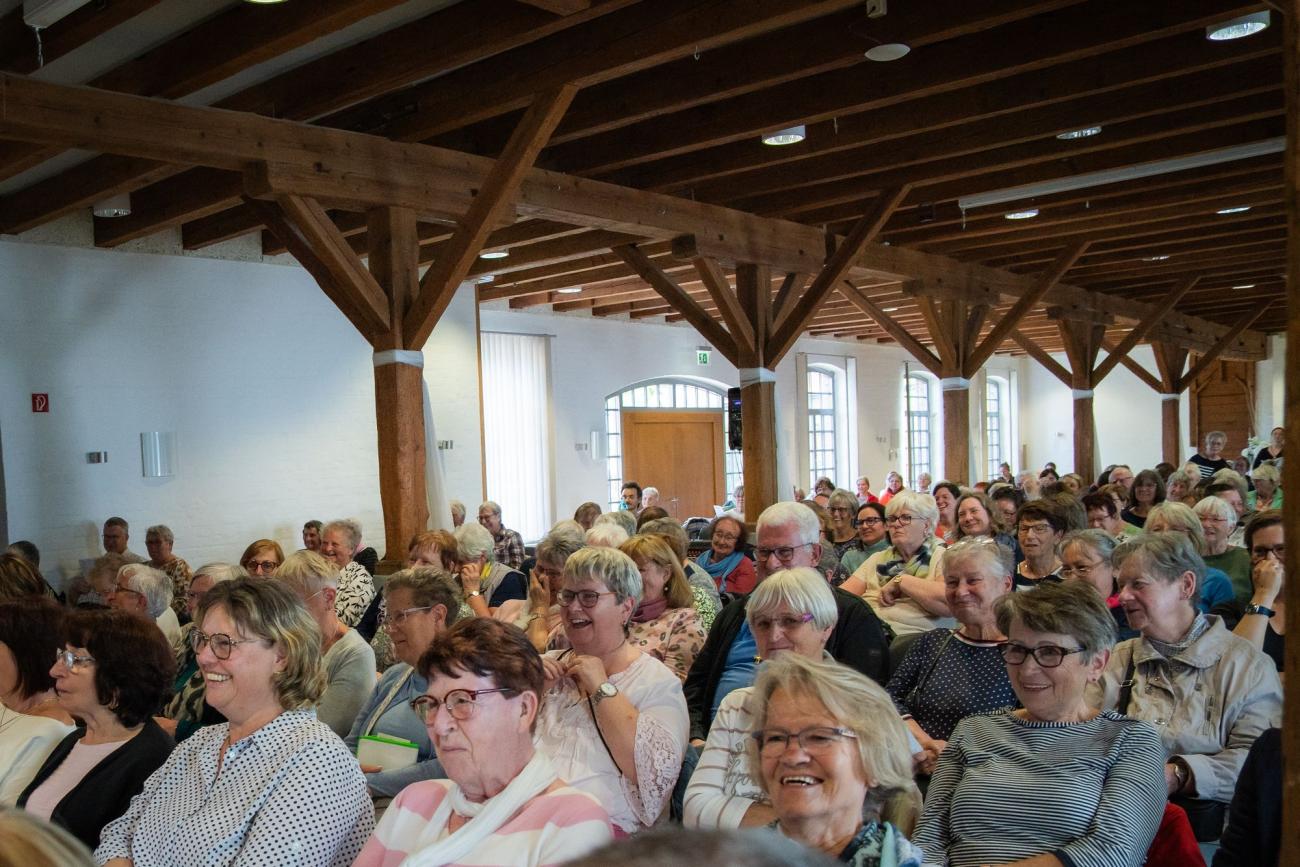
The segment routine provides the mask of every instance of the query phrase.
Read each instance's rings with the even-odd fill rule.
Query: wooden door
[[[699,516],[713,517],[713,505],[725,501],[725,461],[723,416],[721,411],[623,409],[621,413],[624,480],[634,480],[644,487],[653,486],[659,489],[661,506],[678,520]]]
[[[1190,387],[1191,444],[1187,456],[1201,446],[1206,432],[1217,430],[1224,431],[1229,439],[1223,455],[1230,460],[1247,447],[1249,437],[1255,435],[1254,378],[1254,363],[1238,361],[1218,361],[1205,370]]]

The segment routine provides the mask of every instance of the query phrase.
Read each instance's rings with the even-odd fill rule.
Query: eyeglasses
[[[191,633],[190,642],[195,654],[202,652],[204,647],[210,645],[213,655],[218,659],[224,660],[229,658],[234,647],[246,643],[256,643],[266,640],[260,638],[236,640],[225,634],[220,633],[209,635],[196,628]]]
[[[873,527],[881,525],[884,522],[878,517],[871,517],[867,518],[858,518],[854,519],[852,524],[854,528],[867,527]]]
[[[812,755],[824,754],[832,750],[842,739],[858,737],[851,729],[818,726],[805,729],[795,733],[772,729],[753,731],[750,736],[755,740],[761,756],[772,758],[782,756],[787,750],[790,742],[793,738],[803,751]]]
[[[1049,535],[1054,531],[1050,523],[1023,524],[1023,523],[1018,526],[1018,531],[1023,534],[1032,534],[1036,536],[1044,536]]]
[[[591,609],[597,605],[601,597],[616,595],[612,592],[598,592],[589,590],[573,591],[566,589],[562,589],[556,595],[558,601],[561,606],[569,606],[576,598],[582,608]]]
[[[413,607],[396,611],[387,612],[386,623],[401,626],[411,614],[422,611],[427,611],[431,610],[432,606],[421,606],[419,607]]]
[[[711,539],[727,542],[734,542],[738,541],[739,537],[738,535],[721,532],[714,532]]]
[[[250,561],[245,564],[245,567],[250,574],[270,573],[275,571],[278,567],[278,562],[266,560],[264,561]]]
[[[751,630],[757,633],[766,633],[771,631],[774,626],[780,628],[783,633],[788,633],[813,620],[813,614],[805,613],[801,615],[788,615],[770,618],[766,617],[756,617],[751,623]]]
[[[908,514],[897,514],[886,518],[887,525],[892,526],[905,526],[909,525],[915,520],[915,516]]]
[[[54,665],[62,663],[67,670],[74,673],[79,670],[79,667],[85,665],[96,662],[93,657],[86,655],[77,655],[72,650],[56,650]]]
[[[1271,554],[1281,561],[1285,560],[1285,546],[1282,544],[1272,546],[1257,545],[1252,547],[1251,552],[1252,559],[1257,560],[1264,560]]]
[[[778,548],[755,548],[754,553],[760,563],[765,561],[775,554],[777,559],[788,565],[794,558],[794,552],[802,548],[806,548],[810,545],[817,544],[814,542],[804,542],[803,544],[797,545],[783,545]]]
[[[1226,524],[1230,523],[1229,519],[1224,518],[1220,516],[1208,515],[1203,515],[1199,517],[1203,526],[1205,523]]]
[[[428,725],[435,719],[439,708],[445,706],[452,718],[461,721],[467,720],[473,716],[479,696],[497,693],[518,693],[512,688],[493,688],[481,690],[452,690],[441,700],[428,695],[422,695],[410,701],[410,706],[423,725]]]
[[[1089,564],[1082,564],[1075,566],[1062,565],[1058,571],[1058,574],[1066,578],[1070,578],[1076,575],[1082,578],[1086,578],[1097,568],[1102,565],[1102,561]]]
[[[1005,662],[1012,665],[1020,665],[1024,663],[1027,657],[1032,656],[1038,665],[1043,668],[1052,668],[1059,667],[1068,655],[1084,652],[1084,648],[1069,649],[1053,645],[1043,645],[1036,648],[1031,648],[1012,642],[1006,642],[997,646]]]
[[[131,593],[144,599],[144,594],[130,587],[117,585],[109,593]]]
[[[827,510],[831,514],[849,514],[851,511],[851,509],[846,507],[832,507]]]

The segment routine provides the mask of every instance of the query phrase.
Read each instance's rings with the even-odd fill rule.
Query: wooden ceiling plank
[[[24,23],[22,3],[0,17],[0,69],[27,75],[36,71],[42,62],[49,64],[159,4],[160,0],[117,0],[111,3],[94,3],[83,6],[40,32],[39,44],[31,28]]]
[[[1050,373],[1068,387],[1073,388],[1074,384],[1070,371],[1063,366],[1042,349],[1036,339],[1027,336],[1021,333],[1019,329],[1013,329],[1010,334],[1011,339],[1015,342]]]
[[[1200,276],[1192,276],[1180,282],[1177,288],[1173,291],[1126,335],[1117,346],[1107,347],[1108,355],[1096,369],[1093,374],[1094,384],[1099,384],[1123,358],[1127,357],[1132,350],[1187,294],[1195,285]]]
[[[554,14],[564,16],[571,15],[589,9],[591,5],[591,0],[518,0],[518,1]]]
[[[613,247],[614,252],[666,301],[669,306],[681,313],[703,338],[708,341],[733,365],[741,366],[737,346],[732,336],[693,299],[634,245]]]
[[[576,85],[566,84],[554,90],[540,93],[525,114],[507,146],[496,161],[464,218],[420,282],[420,293],[407,316],[403,329],[408,349],[422,348],[455,291],[468,274],[489,235],[503,216],[508,213],[522,181],[577,92]]]

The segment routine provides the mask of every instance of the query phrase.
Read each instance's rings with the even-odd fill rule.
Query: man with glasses
[[[757,670],[756,642],[745,620],[746,595],[728,604],[718,616],[686,679],[684,689],[690,714],[692,745],[702,746],[719,704],[733,689],[752,685]],[[779,502],[765,509],[757,522],[755,555],[757,576],[760,583],[769,575],[788,568],[803,567],[817,568],[821,558],[820,523],[815,512],[799,502]],[[838,614],[837,622],[825,649],[837,660],[884,684],[888,674],[887,640],[878,618],[861,599],[833,587]]]
[[[140,563],[145,562],[145,558],[129,550],[129,529],[128,522],[123,518],[114,516],[105,521],[102,532],[102,541],[106,554],[117,554],[123,557],[130,563]]]
[[[172,579],[161,571],[142,564],[129,564],[119,570],[115,584],[108,594],[108,604],[111,608],[127,611],[155,622],[174,650],[181,647],[182,633],[179,621],[171,605],[173,593]]]
[[[1244,537],[1251,564],[1252,593],[1248,605],[1234,600],[1216,606],[1211,613],[1222,617],[1226,627],[1273,659],[1279,671],[1283,669],[1285,638],[1282,632],[1285,620],[1285,534],[1282,513],[1277,511],[1265,511],[1256,514],[1246,525]]]

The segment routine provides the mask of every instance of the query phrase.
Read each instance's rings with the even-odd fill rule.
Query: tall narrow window
[[[987,478],[994,479],[998,477],[1000,465],[1008,460],[1007,443],[1007,383],[999,378],[989,377],[986,382],[985,403],[985,434],[987,454]]]
[[[834,376],[827,372],[812,367],[807,374],[809,473],[809,491],[820,477],[836,478],[837,451],[836,446],[836,393]]]
[[[919,374],[909,374],[906,378],[905,409],[908,435],[908,469],[912,485],[924,472],[933,475],[933,435],[931,421],[931,384],[928,378]]]
[[[481,336],[481,355],[486,477],[488,496],[502,506],[503,523],[521,533],[526,540],[540,539],[551,525],[549,383],[549,339],[542,336],[484,332]]]

